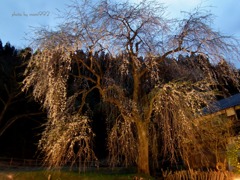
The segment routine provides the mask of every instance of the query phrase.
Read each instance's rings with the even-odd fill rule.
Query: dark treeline
[[[34,101],[30,93],[23,93],[21,90],[21,84],[26,66],[26,62],[32,57],[32,51],[29,47],[22,50],[18,50],[8,42],[4,47],[0,40],[0,136],[0,156],[8,157],[29,158],[36,158],[37,146],[38,141],[43,130],[43,126],[46,121],[46,116],[42,111],[39,104]],[[180,81],[185,80],[195,82],[202,78],[207,73],[212,73],[219,83],[217,87],[213,86],[213,90],[217,88],[216,98],[220,99],[239,92],[234,82],[225,76],[226,72],[221,73],[228,69],[230,65],[224,60],[217,64],[213,64],[207,59],[199,55],[191,56],[180,56],[176,59],[167,59],[158,66],[159,75],[158,79],[166,83],[172,81]],[[83,108],[86,113],[92,120],[92,124],[93,130],[96,135],[94,141],[94,148],[96,155],[99,159],[105,159],[108,155],[106,142],[108,126],[111,126],[111,120],[106,122],[106,118],[110,119],[107,104],[103,105],[97,90],[92,92],[86,97],[86,102]],[[118,81],[116,72],[122,73],[118,76],[123,76],[120,83],[127,89],[127,92],[131,92],[133,80],[125,74],[118,70],[122,68],[122,63],[117,62],[124,56],[112,57],[104,52],[92,54],[79,50],[72,57],[77,59],[81,59],[86,63],[90,63],[89,57],[91,57],[100,62],[102,73],[109,73],[109,76]],[[84,72],[89,77],[91,73],[82,66],[77,63],[79,61],[73,61],[76,63],[72,65],[71,75],[68,80],[68,95],[71,96],[77,89],[81,89],[81,86],[90,86],[92,84],[83,82],[82,79],[78,79],[80,72]],[[148,77],[144,77],[142,80],[143,85],[141,91],[148,91],[149,86],[155,86],[154,82],[148,82]],[[83,97],[79,96],[77,102],[72,108],[78,107]]]
[[[21,92],[21,86],[23,78],[23,74],[26,66],[25,62],[30,58],[31,54],[27,54],[23,58],[22,54],[25,50],[18,50],[8,42],[4,47],[0,40],[0,142],[1,146],[0,151],[0,156],[10,158],[14,157],[23,158],[34,158],[37,150],[37,142],[40,137],[41,127],[45,120],[44,116],[38,104],[34,102],[30,95],[31,94]]]

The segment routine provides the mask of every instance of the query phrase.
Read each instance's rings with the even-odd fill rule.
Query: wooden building
[[[228,117],[232,118],[236,120],[240,119],[240,93],[239,93],[237,94],[236,94],[227,98],[217,101],[209,106],[208,108],[204,108],[204,117],[207,117],[205,118],[221,115],[225,115]]]
[[[240,93],[234,95],[224,99],[217,101],[209,106],[209,107],[203,109],[204,116],[202,117],[205,119],[210,119],[210,120],[217,117],[221,117],[231,121],[232,122],[233,132],[233,136],[228,139],[228,144],[226,148],[226,149],[222,150],[221,157],[219,162],[215,162],[216,164],[216,168],[219,169],[223,168],[223,169],[227,168],[230,170],[236,169],[234,167],[236,163],[240,163],[240,150],[238,157],[236,156],[231,158],[236,158],[230,160],[228,156],[227,155],[227,148],[228,149],[234,146],[234,148],[238,147],[240,144],[239,145],[240,139],[239,141],[240,129]],[[236,161],[232,164],[231,161]]]

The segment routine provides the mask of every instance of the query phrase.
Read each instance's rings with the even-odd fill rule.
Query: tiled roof
[[[217,101],[209,106],[210,107],[206,107],[203,109],[203,113],[205,114],[208,114],[215,113],[215,112],[223,110],[231,107],[236,107],[234,106],[240,105],[240,93],[239,93],[237,94],[236,94],[227,98]]]

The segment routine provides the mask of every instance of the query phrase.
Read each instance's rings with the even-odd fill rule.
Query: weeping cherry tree
[[[96,3],[85,1],[72,3],[64,14],[64,21],[54,31],[44,28],[37,29],[34,37],[34,41],[36,51],[29,62],[26,70],[23,90],[32,89],[34,98],[48,111],[48,121],[38,146],[45,156],[45,162],[54,167],[62,166],[69,161],[73,163],[80,159],[85,162],[96,158],[92,148],[92,142],[94,135],[91,126],[91,119],[88,112],[87,100],[93,91],[98,91],[103,106],[108,113],[106,121],[109,125],[107,142],[108,146],[110,164],[114,166],[119,163],[126,165],[136,164],[139,171],[148,174],[150,163],[157,166],[159,157],[175,163],[180,156],[185,162],[189,161],[187,151],[189,143],[193,146],[198,143],[196,133],[199,129],[197,119],[201,114],[202,108],[214,100],[214,88],[218,83],[217,73],[210,68],[209,63],[214,65],[221,61],[239,59],[238,43],[235,39],[215,31],[211,27],[211,15],[200,9],[185,14],[182,20],[174,20],[166,18],[164,5],[155,1],[142,1],[138,3],[122,2],[118,3],[105,0],[101,0]],[[179,55],[184,56],[198,57],[199,63],[192,64],[191,68],[186,70],[179,66],[174,67],[173,75],[164,74],[161,67],[170,67],[177,62]],[[230,66],[225,66],[217,72],[223,77],[230,79],[238,86],[238,76],[235,69]],[[203,152],[201,148],[196,148],[199,153]]]

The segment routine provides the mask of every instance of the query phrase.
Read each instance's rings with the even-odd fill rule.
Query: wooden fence
[[[29,159],[11,158],[6,158],[0,157],[0,169],[5,169],[10,168],[8,169],[15,168],[43,168],[45,167],[42,160],[40,159]],[[99,164],[100,166],[104,166],[105,165],[101,162],[97,161],[89,161],[87,162],[77,162],[74,164],[73,164],[72,168],[77,168],[75,169],[84,168],[82,169],[89,168],[99,168]],[[71,167],[71,162],[70,162],[65,165],[67,167]]]
[[[2,158],[1,156],[0,161],[0,168],[10,168],[27,167],[42,167],[42,161],[38,159],[27,159],[11,158]]]
[[[206,171],[208,172],[200,171],[189,170],[187,171],[178,171],[173,173],[171,172],[163,172],[163,176],[165,180],[235,180],[234,175],[232,172],[228,171]]]

